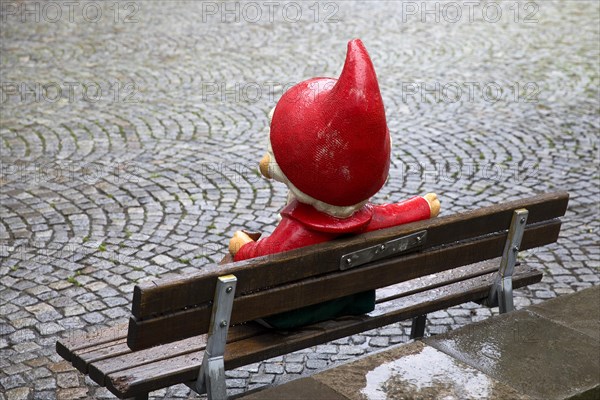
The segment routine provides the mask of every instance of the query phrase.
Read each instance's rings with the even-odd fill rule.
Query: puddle
[[[361,391],[362,396],[369,400],[383,400],[418,395],[446,400],[473,399],[486,399],[490,397],[494,384],[486,375],[466,365],[458,365],[454,359],[430,347],[425,347],[419,354],[408,355],[401,358],[381,365],[366,374],[366,385]]]
[[[469,335],[461,337],[448,338],[440,341],[443,348],[463,362],[468,362],[474,357],[469,355],[475,355],[477,364],[485,371],[495,371],[502,367],[501,361],[502,359],[502,351],[499,344],[495,338],[491,337],[486,338],[486,341],[476,341]]]

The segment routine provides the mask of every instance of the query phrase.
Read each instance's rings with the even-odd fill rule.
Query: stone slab
[[[594,286],[594,287],[546,301],[542,303],[529,307],[529,310],[538,315],[585,334],[600,342],[600,286]]]
[[[390,349],[315,375],[314,379],[323,383],[352,400],[417,399],[507,399],[530,399],[511,388],[487,376],[483,373],[421,342],[414,342],[409,344]]]
[[[564,399],[594,390],[600,385],[600,346],[596,340],[588,336],[523,309],[464,327],[452,332],[425,339],[426,343],[445,353],[526,394],[534,398],[545,399]]]
[[[243,397],[242,400],[288,400],[309,399],[318,400],[316,399],[339,400],[348,400],[348,398],[339,393],[322,383],[315,380],[312,377],[295,380],[287,383],[283,385],[263,390]]]

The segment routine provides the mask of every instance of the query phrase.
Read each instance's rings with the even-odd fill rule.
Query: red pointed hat
[[[337,207],[346,207],[362,204],[378,191],[387,179],[390,161],[390,141],[383,104],[375,71],[369,56],[361,40],[356,39],[349,42],[344,67],[339,79],[329,78],[315,78],[304,81],[291,88],[282,96],[275,109],[270,128],[271,148],[277,164],[287,179],[296,189],[318,201]]]

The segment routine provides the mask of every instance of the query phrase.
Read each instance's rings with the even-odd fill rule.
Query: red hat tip
[[[289,181],[301,192],[326,204],[337,206],[352,206],[366,200],[378,191],[384,183],[389,169],[390,144],[383,103],[373,65],[361,39],[355,39],[348,42],[348,50],[342,72],[338,80],[327,78],[315,78],[302,82],[286,92],[277,105],[271,124],[271,143],[277,163]]]

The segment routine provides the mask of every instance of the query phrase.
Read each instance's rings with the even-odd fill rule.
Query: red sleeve
[[[430,208],[428,202],[422,197],[417,196],[401,202],[392,204],[374,205],[373,217],[365,231],[370,231],[377,230],[430,218]]]
[[[271,235],[255,242],[248,243],[241,247],[234,257],[234,261],[239,261],[260,256],[282,252],[309,245],[325,242],[334,239],[336,235],[329,233],[316,231],[307,229],[304,225],[299,222],[289,218],[284,217]]]

